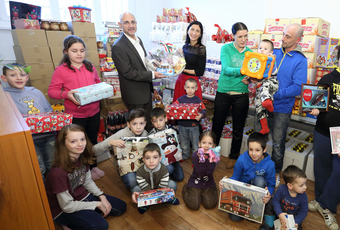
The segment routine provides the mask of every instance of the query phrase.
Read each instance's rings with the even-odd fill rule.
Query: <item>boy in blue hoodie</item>
[[[28,71],[25,67],[20,65],[16,63],[11,63],[13,64],[8,64],[3,67],[3,75],[1,75],[1,79],[9,84],[10,87],[5,87],[4,91],[9,93],[11,96],[21,114],[29,114],[47,112],[52,112],[53,110],[51,106],[41,91],[33,87],[27,87],[25,86],[29,78]],[[55,149],[54,145],[56,132],[51,132],[49,133],[34,134],[32,135],[37,156],[42,176],[45,182],[44,174],[48,175],[47,174],[51,167],[54,159],[54,153]]]
[[[266,140],[263,134],[255,132],[249,136],[248,141],[248,150],[243,154],[239,156],[234,167],[234,171],[232,177],[229,179],[232,179],[264,188],[268,189],[268,194],[263,198],[263,202],[267,204],[271,196],[274,192],[275,188],[275,163],[271,159],[271,158],[266,151]],[[237,216],[229,213],[230,218],[234,221],[241,221],[244,217]],[[221,183],[220,185],[220,191],[221,189]]]

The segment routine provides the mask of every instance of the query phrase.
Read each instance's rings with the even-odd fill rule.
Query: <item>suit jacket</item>
[[[143,62],[133,44],[128,39],[124,33],[120,38],[116,40],[112,47],[112,58],[117,69],[119,74],[120,86],[123,101],[128,104],[146,104],[150,100],[151,94],[153,91],[152,76],[152,72],[147,70]],[[140,38],[140,44],[144,51],[145,56],[147,56],[142,42]]]

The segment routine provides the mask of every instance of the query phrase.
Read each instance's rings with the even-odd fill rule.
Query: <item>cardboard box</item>
[[[96,70],[99,77],[101,78],[101,75],[100,66],[95,65]]]
[[[44,94],[44,95],[47,100],[51,105],[60,103],[63,104],[64,102],[64,100],[58,100],[52,99],[46,94]]]
[[[319,41],[316,62],[316,67],[336,68],[338,64],[337,53],[337,48],[340,44],[340,38],[321,38]]]
[[[248,151],[248,142],[247,144],[249,136],[249,135],[253,133],[254,131],[254,126],[252,125],[248,125],[244,128],[243,132],[242,143],[241,142],[240,154],[242,154],[246,151]]]
[[[13,46],[13,48],[16,58],[16,62],[23,65],[26,64],[28,65],[32,63],[52,63],[51,55],[50,52],[49,47],[27,47]]]
[[[53,63],[41,63],[39,64],[30,64],[31,68],[31,72],[29,73],[29,77],[31,80],[48,79],[52,78],[52,76],[54,72],[54,67]]]
[[[80,105],[84,105],[101,100],[102,99],[108,98],[112,96],[113,94],[113,87],[106,83],[102,82],[100,83],[99,83],[83,87],[75,89],[73,89],[79,92],[74,93],[74,95],[75,99],[80,103]]]
[[[54,112],[44,112],[46,113],[30,114],[23,114],[23,118],[26,123],[33,134],[37,133],[41,133],[57,131],[62,129],[65,125],[67,125],[71,124],[73,119],[73,115],[64,113]]]
[[[66,37],[72,34],[71,33],[70,31],[58,31],[46,30],[46,35],[49,48],[50,47],[61,47],[61,52],[63,48],[63,42]]]
[[[301,24],[304,30],[304,35],[317,35],[323,37],[329,37],[330,27],[330,23],[320,18],[316,18],[310,17],[312,18],[297,18],[291,19],[291,23],[297,23]]]
[[[308,68],[311,69],[317,68],[315,67],[316,63],[316,59],[317,53],[306,52],[302,53],[306,56],[308,64]]]
[[[221,150],[220,153],[222,156],[229,157],[231,148],[232,138],[220,138],[219,146],[221,146]]]
[[[283,166],[282,170],[284,170],[287,166],[291,165],[295,165],[297,166],[304,171],[305,171],[307,161],[307,157],[310,152],[311,152],[313,148],[313,144],[311,143],[306,142],[302,141],[295,141],[290,147],[286,148],[283,162]]]
[[[267,151],[266,151],[271,157],[272,155],[273,145],[273,141],[271,140],[269,140],[266,145],[267,145]],[[286,137],[285,149],[286,148],[287,148],[291,146],[296,140],[290,137]],[[270,134],[269,136],[271,136]]]
[[[87,50],[87,52],[90,51],[96,51],[98,54],[97,47],[97,43],[96,38],[90,37],[81,37],[81,38],[84,42],[86,46]]]
[[[316,35],[304,35],[302,38],[302,39],[298,44],[302,47],[302,51],[305,52],[318,52],[318,48],[319,48],[318,44],[321,37]]]
[[[227,178],[223,178],[221,182],[222,184],[222,189],[220,193],[220,197],[218,207],[218,209],[244,218],[258,223],[262,223],[264,211],[265,204],[263,202],[263,197],[268,193],[265,189],[238,181]]]
[[[99,58],[98,53],[97,51],[88,51],[86,52],[86,56],[85,58],[89,60],[92,64],[96,66],[100,66]]]
[[[89,37],[96,38],[95,28],[94,23],[75,22],[67,22],[68,27],[72,34],[76,35],[79,37]]]
[[[40,79],[32,80],[32,79],[30,80],[31,84],[31,86],[35,87],[36,88],[41,91],[44,95],[47,95],[48,91],[48,88],[50,84],[51,80],[51,78],[47,78],[45,79]]]
[[[250,49],[258,49],[258,47],[261,41],[261,34],[248,34],[248,40],[246,44]]]
[[[265,21],[265,25],[264,34],[278,34],[282,35],[285,29],[290,23],[290,19],[283,19],[277,18],[275,19],[266,19]]]
[[[14,25],[16,29],[40,29],[40,25],[38,20],[22,19],[18,19],[14,20]]]
[[[48,45],[46,37],[45,30],[41,30],[19,29],[15,29],[11,31],[13,39],[13,42],[15,46],[35,47],[47,47]]]
[[[307,84],[314,84],[316,77],[316,72],[317,72],[316,68],[314,69],[308,69],[307,72]]]
[[[315,181],[314,170],[314,151],[313,149],[309,155],[308,155],[306,167],[305,174],[306,172],[307,179],[314,181]]]
[[[49,47],[51,55],[52,61],[52,62],[57,63],[59,63],[63,57],[63,48],[61,47]]]
[[[263,34],[262,33],[261,40],[266,39],[271,40],[273,43],[275,49],[280,49],[282,46],[282,35],[268,34]]]
[[[170,188],[161,188],[157,189],[145,191],[140,192],[137,199],[137,203],[138,207],[140,207],[152,205],[161,203],[168,202],[174,199],[175,197],[174,193],[172,192]]]
[[[54,69],[55,69],[59,66],[59,62],[53,62]]]
[[[114,111],[123,110],[127,108],[124,103],[120,95],[117,95],[113,97],[107,99],[101,100],[101,104],[100,108],[101,108],[100,112],[102,116],[107,116],[109,111]]]
[[[289,127],[288,126],[287,133],[287,138],[292,138],[296,140],[302,140],[302,137],[306,136],[307,132],[306,132],[302,130],[297,129]]]

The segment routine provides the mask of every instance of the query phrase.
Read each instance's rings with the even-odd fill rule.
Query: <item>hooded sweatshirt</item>
[[[250,184],[251,180],[253,180],[255,177],[259,176],[263,177],[267,183],[267,186],[269,191],[271,195],[274,193],[275,187],[275,163],[272,161],[270,156],[266,153],[264,153],[264,159],[262,160],[258,163],[254,163],[249,155],[248,151],[245,152],[245,153],[239,156],[234,167],[234,171],[232,176],[231,179],[232,179]]]
[[[328,112],[322,113],[319,114],[317,120],[315,128],[315,132],[316,131],[325,136],[330,137],[329,127],[330,128],[331,127],[340,126],[340,118],[339,120],[340,114],[340,72],[338,67],[337,69],[336,69],[330,73],[322,77],[320,81],[319,80],[318,85],[325,85],[330,86],[330,90],[329,105]]]
[[[79,69],[74,67],[75,72],[67,67],[65,63],[56,68],[53,74],[51,82],[49,87],[48,92],[49,97],[55,99],[60,100],[65,99],[64,104],[65,108],[65,112],[71,114],[76,118],[84,118],[91,117],[98,113],[100,109],[100,100],[83,106],[78,106],[68,99],[67,95],[69,91],[79,88],[95,84],[101,82],[96,69],[93,65],[93,72],[91,72],[86,69],[84,63]]]
[[[45,97],[41,91],[33,87],[26,87],[25,85],[24,90],[16,89],[18,88],[8,87],[4,88],[4,91],[9,93],[21,114],[35,113],[52,112],[53,110],[50,104]],[[34,134],[32,136],[34,140],[51,135],[55,135],[55,131],[50,133]]]
[[[286,54],[283,48],[279,49],[274,49],[274,53],[276,56],[276,62],[278,66],[277,80],[279,81],[279,87],[278,91],[274,95],[274,112],[281,113],[291,113],[293,106],[295,102],[295,96],[300,95],[301,93],[301,84],[306,83],[307,81],[307,59],[302,52],[302,48],[299,44],[295,49],[287,53]]]

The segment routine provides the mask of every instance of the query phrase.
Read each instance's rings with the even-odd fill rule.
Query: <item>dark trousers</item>
[[[206,188],[208,189],[203,189],[192,187],[189,188],[187,183],[183,187],[182,193],[183,199],[187,207],[192,210],[198,210],[200,207],[201,203],[203,204],[204,208],[209,209],[215,208],[217,204],[218,200],[218,192],[216,187]]]
[[[315,198],[320,204],[323,208],[327,208],[333,213],[337,213],[337,207],[340,202],[340,186],[339,182],[340,170],[340,159],[337,154],[331,154],[331,143],[330,138],[321,134],[314,130],[314,164],[315,186]]]
[[[71,213],[66,213],[64,212],[55,219],[55,221],[72,229],[77,229],[98,230],[107,230],[109,226],[108,222],[105,219],[102,215],[102,211],[97,208],[94,210],[83,210]],[[126,203],[118,198],[107,195],[105,195],[107,199],[110,203],[112,207],[111,212],[108,214],[111,216],[119,216],[123,214],[126,210]],[[85,202],[100,201],[100,199],[91,194],[83,201]]]
[[[150,132],[152,126],[151,125],[151,120],[150,113],[152,109],[152,106],[151,95],[148,103],[144,104],[126,104],[129,111],[129,112],[134,109],[139,108],[143,108],[145,112],[145,118],[147,123],[146,124],[145,130],[148,132]]]
[[[100,112],[98,112],[98,113],[91,117],[83,118],[73,118],[73,122],[71,123],[76,124],[82,126],[85,130],[86,133],[89,138],[90,142],[94,145],[97,144],[97,135],[99,130],[100,120]],[[92,168],[97,166],[97,163],[94,164],[90,166],[91,170]]]
[[[244,94],[236,95],[231,95],[224,93],[216,92],[214,111],[213,124],[212,130],[216,135],[216,141],[218,146],[220,139],[225,122],[229,110],[231,106],[232,108],[233,132],[233,136],[231,150],[229,157],[231,159],[237,159],[240,153],[241,143],[242,145],[243,131],[244,127],[246,118],[248,114],[249,104],[249,97],[248,93]]]

